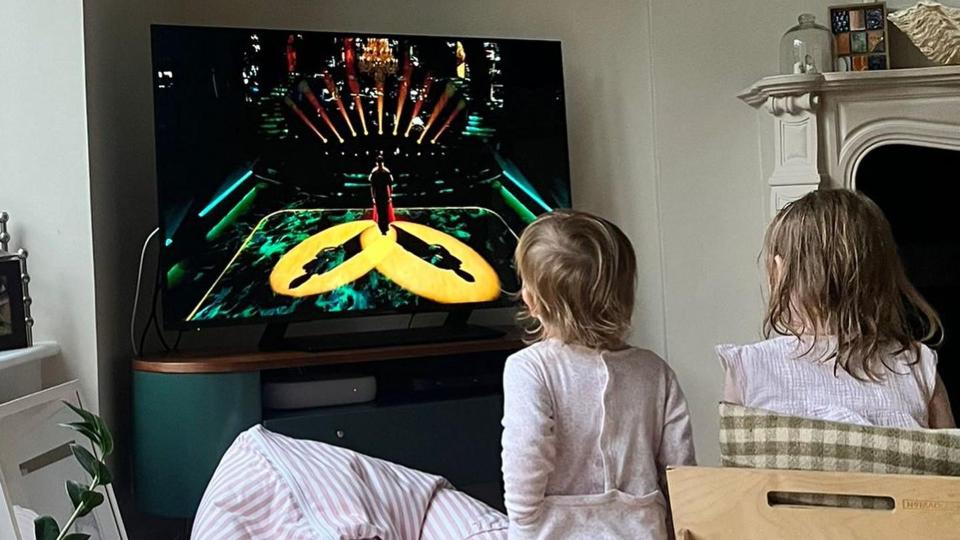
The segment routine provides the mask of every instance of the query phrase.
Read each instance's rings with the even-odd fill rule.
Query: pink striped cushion
[[[294,439],[273,433],[258,425],[240,435],[224,456],[204,494],[193,529],[192,538],[200,540],[369,539],[483,539],[506,538],[507,518],[479,501],[453,489],[445,479],[324,443]]]

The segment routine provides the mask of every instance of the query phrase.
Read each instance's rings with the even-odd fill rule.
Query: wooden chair
[[[732,468],[678,467],[667,472],[674,527],[679,540],[824,539],[939,539],[960,538],[960,478],[949,477]],[[806,494],[820,494],[882,499],[888,509],[875,509],[776,503],[784,494],[789,498]]]

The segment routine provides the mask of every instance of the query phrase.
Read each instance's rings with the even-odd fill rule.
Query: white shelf
[[[30,347],[10,350],[0,352],[0,370],[26,363],[43,359],[55,356],[60,353],[60,346],[55,342],[39,342]]]
[[[770,97],[781,97],[811,93],[818,94],[855,91],[860,92],[868,90],[887,88],[896,88],[949,86],[954,87],[960,85],[960,66],[937,66],[932,67],[853,72],[830,72],[819,74],[776,75],[763,78],[738,94],[738,98],[750,105],[756,107],[763,105]]]

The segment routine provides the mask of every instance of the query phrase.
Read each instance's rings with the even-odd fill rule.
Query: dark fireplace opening
[[[945,340],[938,350],[940,374],[947,388],[956,415],[960,420],[960,202],[953,195],[960,180],[960,151],[909,145],[886,145],[873,150],[864,157],[857,171],[856,188],[873,199],[885,213],[891,225],[908,277],[926,299],[940,314],[945,330]]]

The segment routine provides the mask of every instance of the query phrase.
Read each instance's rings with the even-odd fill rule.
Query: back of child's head
[[[634,304],[636,276],[636,257],[630,241],[620,229],[605,219],[583,212],[563,210],[544,214],[524,230],[515,253],[518,272],[521,278],[526,309],[521,315],[538,323],[531,332],[536,339],[552,338],[597,349],[619,348],[629,330]]]
[[[908,280],[898,254],[891,228],[879,207],[864,195],[848,190],[818,190],[790,203],[779,212],[767,230],[764,246],[764,256],[770,289],[764,328],[767,337],[774,334],[836,338],[836,344],[823,359],[836,359],[836,366],[861,379],[877,380],[896,368],[887,363],[891,356],[910,350],[914,363],[919,357],[920,342],[929,340],[942,333],[939,317]]]

